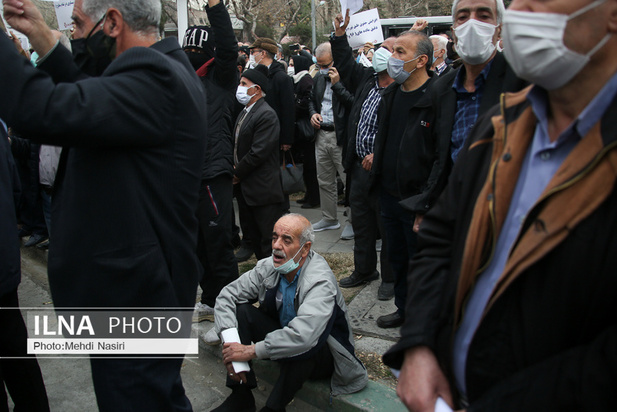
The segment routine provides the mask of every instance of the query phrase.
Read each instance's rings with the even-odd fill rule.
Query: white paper
[[[346,10],[349,9],[350,10],[349,14],[352,15],[359,11],[363,6],[363,0],[340,0],[341,8],[341,13],[344,17],[346,13]]]
[[[74,4],[74,0],[66,0],[64,1],[54,1],[54,6],[57,18],[59,30],[70,30],[73,26],[73,22],[72,15]]]
[[[229,328],[221,331],[221,335],[223,342],[228,343],[241,343],[240,338],[238,332],[236,328]],[[244,372],[248,372],[250,369],[248,362],[232,362],[232,365],[236,373]]]
[[[438,397],[436,402],[434,411],[437,412],[453,412],[453,411],[445,401],[440,397]]]
[[[382,28],[380,21],[379,14],[377,9],[372,9],[354,15],[350,17],[349,25],[347,26],[346,33],[350,46],[355,49],[360,47],[369,42],[376,44],[382,43],[384,40]]]

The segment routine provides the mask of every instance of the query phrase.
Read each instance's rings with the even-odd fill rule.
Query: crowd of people
[[[313,49],[297,44],[285,50],[274,39],[260,38],[249,44],[237,43],[227,9],[220,0],[207,0],[208,26],[191,26],[180,40],[158,36],[161,7],[159,0],[75,0],[73,15],[75,26],[70,43],[47,27],[40,12],[30,0],[3,0],[4,16],[11,26],[28,36],[35,58],[27,59],[18,42],[0,34],[0,226],[0,307],[18,307],[17,288],[20,277],[18,237],[30,236],[24,246],[49,247],[49,283],[55,307],[193,307],[193,322],[214,321],[215,325],[202,339],[209,344],[221,344],[230,395],[215,411],[255,411],[253,358],[277,360],[281,371],[262,411],[283,411],[307,379],[330,377],[332,395],[360,392],[368,382],[367,370],[354,353],[353,334],[340,288],[352,288],[382,278],[375,300],[394,300],[396,310],[375,320],[379,328],[401,328],[401,338],[383,357],[384,363],[399,371],[397,393],[409,411],[433,411],[439,403],[453,410],[612,410],[617,362],[615,242],[617,159],[615,113],[617,109],[617,0],[513,0],[507,11],[502,0],[453,0],[451,31],[428,36],[424,19],[397,36],[352,51],[348,39],[349,11],[336,17],[331,38]],[[191,411],[180,377],[181,358],[91,359],[93,381],[99,410]],[[34,411],[50,410],[37,360],[26,355],[26,327],[18,311],[0,311],[0,327],[13,331],[0,337],[0,375],[17,407]],[[312,249],[316,232],[341,229],[337,206],[344,206],[347,219],[340,238],[354,241],[354,272],[337,281],[326,261]],[[297,201],[303,209],[320,207],[322,218],[313,223],[290,211],[289,191],[280,174],[288,162],[303,164],[304,197]],[[238,264],[254,255],[258,261],[254,269],[239,275]],[[236,362],[249,362],[245,370],[234,369]],[[203,293],[195,304],[198,283]]]

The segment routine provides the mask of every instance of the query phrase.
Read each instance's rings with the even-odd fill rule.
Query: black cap
[[[203,50],[205,54],[211,57],[214,57],[215,43],[213,30],[207,26],[192,26],[186,30],[182,45],[183,49],[192,48]]]

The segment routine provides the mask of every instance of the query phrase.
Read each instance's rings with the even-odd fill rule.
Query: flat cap
[[[254,41],[254,43],[249,47],[250,49],[257,48],[262,49],[267,51],[273,54],[277,53],[279,49],[277,44],[273,39],[267,38],[259,38]]]

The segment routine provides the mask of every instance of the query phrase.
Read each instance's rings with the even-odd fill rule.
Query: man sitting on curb
[[[259,359],[279,360],[280,374],[262,411],[284,411],[286,406],[307,379],[331,377],[331,394],[335,395],[357,392],[365,387],[368,381],[366,369],[354,355],[354,342],[344,299],[333,274],[325,259],[310,249],[315,237],[309,220],[298,214],[289,214],[280,218],[274,226],[272,238],[273,256],[258,262],[255,268],[246,273],[223,289],[217,299],[215,309],[215,329],[219,332],[236,327],[241,343],[225,343],[223,347],[223,360],[228,370],[227,385],[233,392],[215,411],[256,411],[255,404],[251,390],[257,386],[254,370],[236,373],[231,363]],[[258,309],[251,303],[258,300],[260,304]]]

